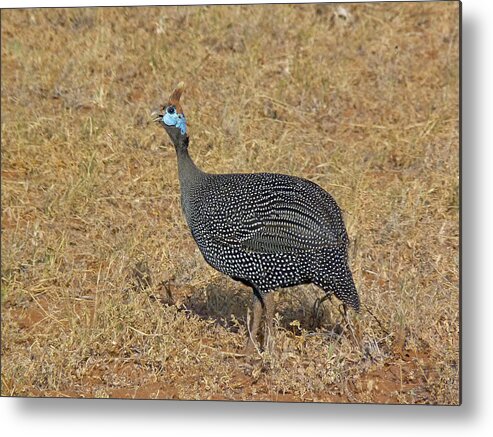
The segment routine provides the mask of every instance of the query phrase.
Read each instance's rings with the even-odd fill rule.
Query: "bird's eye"
[[[167,112],[170,114],[174,114],[175,112],[175,108],[172,106],[171,106],[167,108]]]

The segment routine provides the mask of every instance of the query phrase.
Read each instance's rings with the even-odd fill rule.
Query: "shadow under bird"
[[[152,114],[154,119],[162,125],[173,142],[177,156],[182,208],[192,235],[206,261],[217,270],[253,288],[253,313],[246,350],[250,353],[256,346],[262,315],[265,314],[265,326],[264,345],[271,330],[274,309],[272,292],[277,289],[301,284],[314,283],[326,293],[318,305],[333,294],[346,305],[359,312],[360,304],[358,294],[348,264],[348,238],[340,209],[332,196],[316,184],[305,179],[288,175],[265,173],[241,174],[210,174],[199,169],[189,155],[189,138],[186,119],[179,101],[185,86],[181,82],[171,95],[167,103]]]

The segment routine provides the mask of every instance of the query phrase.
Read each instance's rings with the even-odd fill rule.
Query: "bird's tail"
[[[348,265],[340,270],[329,275],[325,275],[322,277],[315,278],[314,283],[323,289],[328,294],[333,294],[346,305],[348,305],[356,311],[359,312],[360,308],[360,299],[350,270]]]
[[[350,270],[347,268],[345,275],[339,278],[333,278],[334,284],[335,284],[334,291],[335,296],[345,304],[353,308],[358,313],[360,309],[360,301],[358,293]]]

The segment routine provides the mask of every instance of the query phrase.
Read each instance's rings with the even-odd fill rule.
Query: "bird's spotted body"
[[[164,114],[159,114],[159,118],[173,141],[177,152],[182,204],[184,214],[194,239],[207,262],[221,272],[252,287],[254,291],[254,317],[252,329],[254,340],[262,310],[267,313],[267,323],[271,324],[272,311],[267,294],[276,289],[307,283],[314,283],[325,291],[327,295],[335,294],[343,303],[359,311],[359,298],[349,269],[347,256],[348,238],[340,210],[332,196],[313,182],[293,176],[266,173],[250,174],[208,174],[197,168],[188,154],[188,138],[185,118],[179,105],[181,86],[172,95],[168,104],[163,107]]]
[[[346,290],[342,285],[344,277],[348,276],[347,261],[347,249],[348,239],[338,206],[329,194],[316,185],[304,179],[278,174],[261,173],[257,174],[233,174],[206,176],[194,190],[183,209],[192,234],[207,262],[220,271],[255,287],[262,293],[267,293],[276,289],[311,282],[321,285],[330,285],[335,281],[341,284],[333,289],[339,299],[357,309],[359,305],[353,286]]]

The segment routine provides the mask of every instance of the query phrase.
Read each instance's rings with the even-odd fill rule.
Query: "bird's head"
[[[181,106],[180,100],[184,87],[184,83],[180,82],[175,89],[169,98],[167,103],[163,105],[158,109],[152,112],[151,116],[153,120],[163,125],[163,126],[176,147],[186,147],[188,144],[188,136],[186,119]]]

